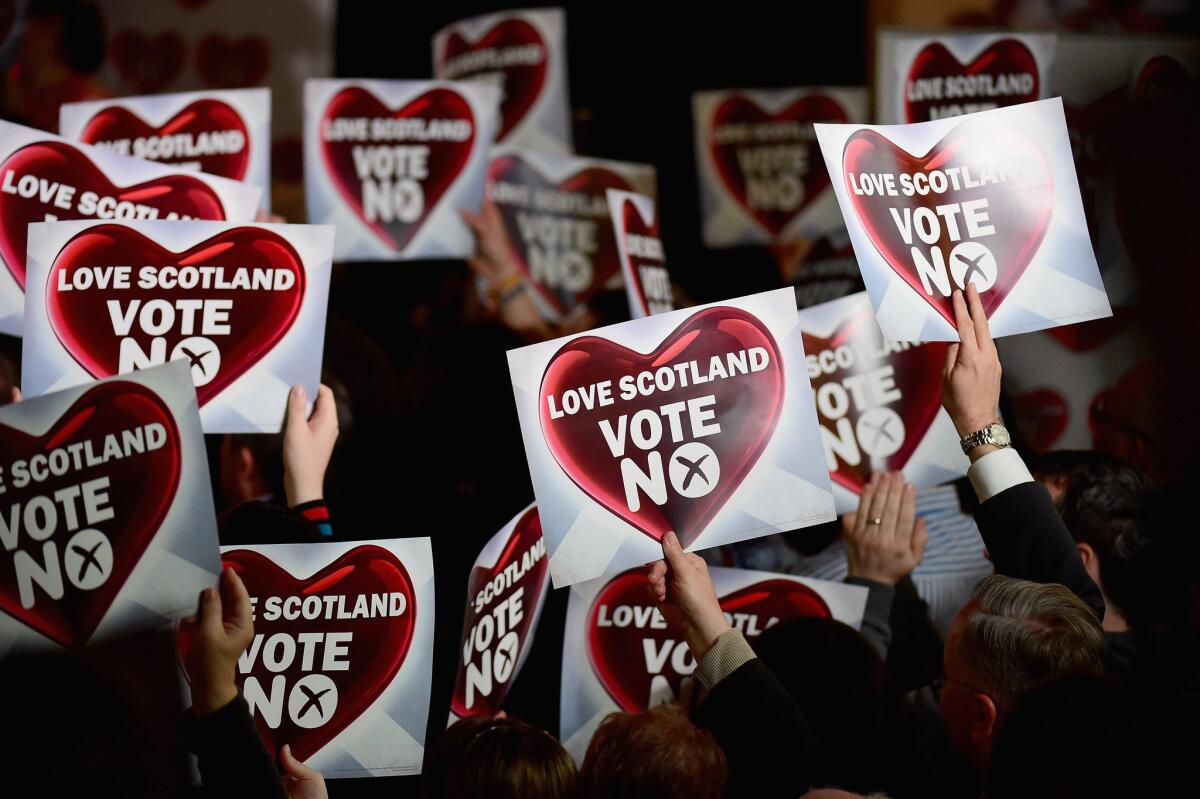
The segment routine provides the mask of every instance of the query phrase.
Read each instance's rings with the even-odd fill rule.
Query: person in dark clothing
[[[571,799],[575,796],[577,777],[575,764],[560,743],[546,732],[516,719],[476,716],[458,720],[441,734],[429,753],[421,778],[421,796],[425,799]]]

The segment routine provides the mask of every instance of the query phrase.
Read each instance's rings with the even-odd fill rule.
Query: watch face
[[[997,446],[1005,447],[1011,445],[1011,440],[1010,435],[1005,427],[999,424],[994,424],[989,429],[989,436]]]

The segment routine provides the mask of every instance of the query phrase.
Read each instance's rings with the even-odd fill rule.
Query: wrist
[[[993,412],[989,413],[975,413],[968,415],[955,416],[953,420],[960,438],[982,430],[990,425],[999,421],[999,416],[998,412]]]
[[[285,479],[285,491],[288,508],[317,500],[323,499],[323,486],[321,482],[307,481],[297,481]]]
[[[686,636],[688,644],[694,658],[699,659],[708,651],[722,634],[732,629],[722,612],[707,618],[698,620],[694,625],[690,625]]]
[[[196,718],[202,718],[216,712],[230,703],[238,696],[238,690],[232,676],[204,686],[193,684],[192,696],[193,704],[193,713]]]

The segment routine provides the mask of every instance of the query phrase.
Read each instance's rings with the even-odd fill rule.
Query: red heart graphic
[[[673,530],[685,548],[695,540],[750,472],[772,436],[782,408],[785,386],[780,352],[770,331],[759,319],[739,308],[719,306],[704,309],[687,318],[653,351],[644,355],[598,336],[581,336],[565,344],[548,362],[539,391],[540,424],[547,446],[568,477],[596,502],[655,540]],[[657,416],[661,406],[711,395],[716,399],[709,408],[721,430],[695,439],[712,449],[720,474],[707,493],[690,499],[667,487],[667,501],[660,507],[637,490],[642,499],[639,510],[629,509],[620,458],[613,457],[599,423],[606,420],[617,430],[619,414],[649,410]],[[707,377],[713,358],[727,366],[727,354],[745,352],[753,348],[762,348],[768,359],[762,370],[675,388],[626,401],[618,399],[618,381],[621,377],[694,361],[700,374]],[[552,419],[548,398],[552,397],[561,409],[563,392],[593,385],[611,379],[615,404]],[[692,441],[688,419],[680,419],[681,442],[673,442],[668,421],[662,421],[662,438],[644,455],[627,435],[624,455],[645,472],[654,453],[660,458],[666,475],[678,446]]]
[[[254,86],[262,82],[270,69],[270,48],[265,39],[259,36],[247,36],[233,42],[218,34],[208,34],[198,42],[196,50],[196,69],[206,85],[217,88],[234,88]]]
[[[112,41],[113,60],[118,72],[129,87],[137,93],[155,93],[167,86],[179,75],[183,67],[186,45],[181,35],[175,31],[166,31],[150,37],[136,30],[127,29],[116,34]]]
[[[476,564],[469,575],[463,633],[459,649],[460,654],[472,645],[471,632],[482,619],[489,616],[493,618],[489,659],[484,660],[478,650],[472,649],[470,662],[483,673],[493,675],[491,694],[484,694],[482,688],[474,688],[468,705],[466,669],[461,662],[451,701],[451,711],[459,717],[478,715],[494,716],[499,711],[516,676],[517,664],[530,645],[539,604],[548,584],[548,560],[545,556],[540,519],[536,508],[530,508],[516,523],[500,555],[491,567]],[[520,605],[522,614],[520,622],[508,629],[518,634],[516,648],[501,650],[498,645],[503,637],[492,613],[504,606],[518,589],[523,589]],[[503,667],[495,664],[501,657],[511,659],[509,676],[502,682],[494,674]],[[498,578],[502,587],[486,595],[480,594]],[[506,622],[510,619],[511,610],[506,610],[502,615]],[[506,571],[515,576],[506,579]]]
[[[606,193],[608,189],[634,190],[622,176],[607,168],[595,166],[584,168],[556,182],[546,179],[534,166],[518,155],[507,155],[493,160],[489,172],[489,184],[503,183],[527,188],[534,195],[577,195],[578,203],[548,203],[550,209],[535,211],[501,201],[498,206],[506,228],[512,252],[529,282],[556,313],[562,315],[578,304],[585,303],[603,288],[607,282],[620,272],[619,254],[611,224],[603,221],[609,217]],[[573,241],[559,242],[554,246],[527,240],[520,220],[526,216],[530,219],[546,217],[589,223],[593,230],[594,252],[586,252]],[[549,266],[540,265],[537,253],[550,262]]]
[[[822,403],[818,403],[818,417],[831,436],[844,442],[849,438],[860,459],[857,465],[851,465],[844,456],[836,455],[837,469],[831,472],[832,479],[855,494],[859,493],[873,471],[895,471],[903,469],[928,430],[941,407],[940,380],[948,344],[944,342],[889,345],[908,348],[886,354],[883,338],[869,306],[850,317],[829,338],[803,333],[804,350],[812,363],[815,358],[820,365],[824,351],[834,353],[828,360],[834,371],[827,373],[823,368],[816,378],[811,377],[814,393],[820,395],[823,385],[858,379],[858,390],[845,390],[846,410],[843,416],[855,432],[847,437],[839,432],[838,421],[824,416]],[[900,398],[875,405],[869,374],[891,365],[894,389],[900,393]],[[885,407],[895,412],[900,419],[879,420],[871,429],[859,430],[862,414],[873,407]],[[895,449],[889,456],[872,457],[864,447],[863,436],[870,441],[868,448]],[[843,368],[837,360],[838,351],[852,354],[852,360]],[[857,396],[864,396],[864,407],[859,407]],[[876,441],[880,435],[888,440]]]
[[[664,259],[638,251],[631,251],[628,245],[628,237],[637,236],[659,242],[661,248],[657,217],[645,224],[641,213],[631,200],[624,199],[621,210],[624,233],[627,241],[626,252],[632,278],[631,284],[643,313],[649,315],[674,308]],[[647,297],[647,280],[651,283],[651,296]]]
[[[80,138],[84,143],[93,144],[124,140],[132,141],[140,138],[186,136],[194,143],[203,136],[234,131],[240,132],[244,143],[240,151],[196,156],[183,152],[168,158],[153,159],[168,164],[199,162],[202,172],[240,181],[245,175],[250,156],[250,138],[244,121],[239,113],[227,103],[213,98],[204,98],[191,103],[160,126],[151,126],[130,110],[120,106],[110,106],[95,114],[83,128]]]
[[[651,686],[656,674],[665,678],[674,695],[678,696],[681,682],[695,668],[691,654],[666,653],[661,669],[652,674],[647,661],[663,655],[663,648],[669,642],[686,649],[684,633],[659,615],[647,595],[645,569],[637,568],[616,576],[600,590],[589,609],[587,621],[587,653],[592,669],[605,689],[624,712],[636,712],[646,709],[651,697]],[[833,617],[821,595],[807,585],[783,578],[768,578],[728,594],[720,599],[722,610],[733,619],[731,623],[752,639],[777,621],[802,616]],[[676,668],[676,656],[686,665],[682,671]],[[616,626],[627,619],[626,626]]]
[[[364,211],[363,184],[358,175],[353,155],[355,148],[412,143],[406,139],[372,139],[370,145],[348,141],[328,141],[322,136],[322,154],[327,173],[345,201],[386,245],[397,251],[404,250],[447,190],[455,181],[468,162],[475,140],[475,121],[469,104],[461,94],[446,88],[434,88],[419,96],[400,109],[390,110],[366,89],[352,86],[341,90],[330,101],[322,118],[321,131],[337,118],[464,120],[471,126],[470,135],[461,141],[435,140],[421,143],[428,147],[427,178],[419,180],[424,199],[421,213],[411,221],[369,221]]]
[[[995,261],[995,282],[980,294],[988,318],[999,307],[1025,271],[1040,246],[1050,223],[1055,200],[1051,169],[1036,143],[1019,130],[961,123],[921,157],[911,155],[874,130],[860,129],[848,137],[842,158],[846,190],[860,223],[883,259],[917,292],[953,326],[954,318],[949,291],[943,296],[935,280],[930,280],[931,294],[925,291],[912,251],[919,249],[935,266],[937,251],[945,261],[944,278],[951,291],[957,282],[951,273],[955,244],[950,225],[935,213],[938,206],[987,199],[987,223],[995,233],[981,237]],[[872,175],[897,174],[897,195],[900,191],[898,174],[952,173],[957,168],[960,182],[957,190],[946,176],[947,191],[909,197],[859,193],[855,189],[855,180],[866,188]],[[911,243],[906,242],[894,215],[910,211],[914,216],[922,208],[934,213],[938,238],[931,246],[923,243],[914,222]],[[953,221],[963,243],[971,240],[961,212]],[[967,177],[981,182],[988,169],[1002,180],[968,188]]]
[[[404,662],[412,642],[418,610],[415,589],[406,567],[392,552],[375,545],[359,545],[306,579],[296,578],[262,554],[249,550],[233,550],[222,555],[223,565],[236,571],[256,602],[255,637],[263,642],[247,674],[238,666],[237,683],[244,696],[247,682],[254,679],[269,700],[278,676],[283,676],[286,696],[281,703],[278,726],[271,728],[260,706],[254,713],[257,728],[274,760],[283,744],[289,744],[294,757],[304,761],[320,750],[367,710],[392,681]],[[323,638],[308,670],[304,668],[304,644],[296,643],[301,635],[325,635],[331,633],[351,633],[340,659],[349,663],[349,668],[322,670],[327,645]],[[345,614],[351,615],[361,595],[374,614],[374,597],[403,594],[406,608],[398,617],[381,615],[352,618],[325,618],[328,607],[336,607],[341,596]],[[314,618],[265,618],[266,602],[277,597],[286,605],[288,598],[320,598],[322,611]],[[268,668],[262,656],[272,650],[267,643],[274,635],[286,635],[294,644],[294,658],[279,670]],[[334,684],[333,704],[315,688],[310,693],[297,681],[318,672]],[[308,728],[296,723],[297,717],[311,724],[313,710],[326,720]],[[181,653],[187,653],[192,638],[181,630],[179,645]],[[305,707],[315,694],[318,698],[311,707]],[[298,700],[299,711],[290,705]]]
[[[1159,54],[1149,59],[1141,69],[1135,82],[1134,91],[1135,101],[1142,105],[1156,103],[1167,105],[1181,105],[1187,103],[1194,103],[1200,93],[1200,86],[1195,77],[1176,59],[1166,54]]]
[[[100,198],[114,198],[113,214],[127,213],[131,217],[137,212],[133,206],[126,212],[123,203],[155,209],[159,218],[193,218],[207,220],[225,220],[225,211],[220,198],[210,186],[194,176],[181,174],[169,175],[125,187],[117,187],[83,151],[63,142],[46,141],[28,144],[9,155],[0,166],[0,180],[7,182],[11,173],[13,186],[19,186],[20,178],[28,175],[40,178],[38,193],[28,199],[12,192],[0,192],[0,255],[20,287],[25,287],[27,224],[44,221],[48,214],[59,220],[92,218],[77,211],[84,192],[93,192]],[[54,204],[54,192],[50,193],[49,202],[41,202],[41,192],[45,189],[57,190],[58,185],[76,187],[70,211]]]
[[[905,85],[905,114],[907,123],[920,122],[938,118],[931,110],[944,103],[957,104],[965,102],[986,103],[988,108],[1009,106],[1038,99],[1040,86],[1039,72],[1035,57],[1026,45],[1017,39],[1001,39],[985,49],[969,65],[963,65],[941,42],[933,42],[921,50],[913,60]],[[987,76],[993,79],[1003,79],[1009,76],[1027,76],[1032,79],[1032,88],[1020,94],[1007,93],[999,96],[991,96],[985,92],[953,98],[946,97],[922,99],[912,99],[913,83],[920,80],[962,77]]]
[[[1061,393],[1049,388],[1041,388],[1026,393],[1013,399],[1013,409],[1018,429],[1022,439],[1036,452],[1048,451],[1066,430],[1070,415],[1068,403]]]
[[[744,208],[772,235],[777,236],[797,215],[811,204],[830,184],[828,171],[823,167],[818,143],[813,132],[812,123],[843,123],[849,121],[846,112],[836,100],[823,95],[812,95],[800,98],[776,113],[768,113],[747,97],[734,95],[724,100],[714,112],[709,139],[710,153],[725,186]],[[804,153],[802,170],[790,165],[768,168],[766,175],[750,175],[741,160],[755,152],[770,153],[785,148],[800,148]],[[752,131],[784,126],[781,132],[722,141],[717,134],[724,126],[736,126]],[[791,186],[793,200],[789,202],[777,196],[778,192],[770,189],[760,202],[757,189],[751,199],[751,181],[765,180],[764,186]]]
[[[547,73],[548,48],[537,29],[527,21],[517,18],[510,18],[500,22],[474,43],[469,43],[456,31],[447,38],[441,62],[445,78],[452,80],[467,80],[477,75],[499,72],[502,76],[503,98],[500,105],[501,125],[495,141],[502,141],[522,120],[540,96]],[[534,64],[522,63],[496,67],[487,62],[476,62],[457,67],[451,61],[465,54],[475,54],[490,51],[519,50],[537,47],[542,57]]]
[[[50,457],[56,451],[69,454],[71,466],[64,474],[18,488],[10,478],[3,496],[4,518],[9,530],[16,534],[17,547],[53,573],[49,552],[62,567],[62,597],[54,600],[35,583],[31,608],[22,605],[12,553],[0,558],[0,610],[65,647],[80,647],[88,641],[157,532],[174,499],[181,472],[180,438],[173,416],[161,398],[141,384],[117,380],[95,386],[79,397],[45,433],[36,436],[0,423],[0,462],[7,468],[16,461]],[[112,552],[109,576],[98,586],[86,591],[75,583],[92,577],[91,563],[81,551],[95,546],[72,547],[73,536],[81,527],[97,530],[107,538]],[[31,541],[25,525],[28,520],[27,503],[37,497],[50,498],[73,487],[76,500],[55,502],[58,526],[45,543]],[[106,450],[106,436],[115,436],[115,445],[124,453],[124,432],[143,429],[138,441],[146,442],[145,425],[162,425],[162,446],[140,453],[130,447],[128,456],[105,463],[100,454]],[[108,477],[107,502],[113,518],[88,524],[83,504],[77,502],[81,484],[102,477]],[[82,460],[79,468],[73,468],[76,456]]]
[[[58,339],[75,360],[95,378],[121,373],[121,336],[116,334],[108,303],[119,303],[118,314],[128,314],[131,301],[232,300],[226,321],[230,333],[211,339],[221,354],[217,373],[196,391],[201,407],[255,364],[285,336],[299,312],[305,292],[305,273],[301,258],[289,242],[271,230],[240,226],[220,233],[180,253],[171,252],[132,228],[119,225],[102,225],[80,232],[63,247],[48,272],[46,298],[48,319]],[[239,267],[289,270],[294,276],[292,287],[284,290],[228,288],[138,288],[138,270],[142,265],[223,267],[230,272]],[[59,291],[58,285],[75,285],[74,272],[113,265],[135,265],[129,289],[97,288],[95,284],[85,290]],[[193,335],[204,335],[199,323],[203,311],[196,311],[192,328],[184,334],[185,318],[181,313],[162,337],[166,339],[165,353],[171,354],[178,343]],[[135,317],[129,335],[145,353],[152,353],[154,336],[145,331]],[[210,369],[200,352],[202,370]]]

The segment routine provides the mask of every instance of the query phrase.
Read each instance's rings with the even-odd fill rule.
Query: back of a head
[[[1099,621],[1089,607],[1062,585],[1037,583],[994,574],[980,582],[968,604],[953,627],[947,643],[956,649],[956,656],[969,672],[973,686],[989,695],[999,708],[1008,711],[1023,693],[1044,682],[1065,676],[1102,674],[1107,656],[1107,647]]]
[[[558,741],[544,731],[518,720],[505,718],[470,717],[454,723],[442,734],[431,750],[423,771],[421,795],[425,799],[572,799],[576,794],[577,773],[574,763]]]
[[[585,799],[616,797],[623,799],[720,799],[729,776],[725,755],[709,733],[696,727],[677,705],[661,705],[639,713],[611,713],[598,727],[590,743],[580,772],[581,796]]]
[[[1161,562],[1152,550],[1152,530],[1160,501],[1159,492],[1148,477],[1134,469],[1116,464],[1095,468],[1073,480],[1062,500],[1061,511],[1064,523],[1076,542],[1088,545],[1096,553],[1101,587],[1107,600],[1116,606],[1131,626],[1135,627],[1155,622],[1170,614],[1174,608],[1160,608],[1155,600],[1161,592],[1155,588],[1172,579],[1167,563]]]

